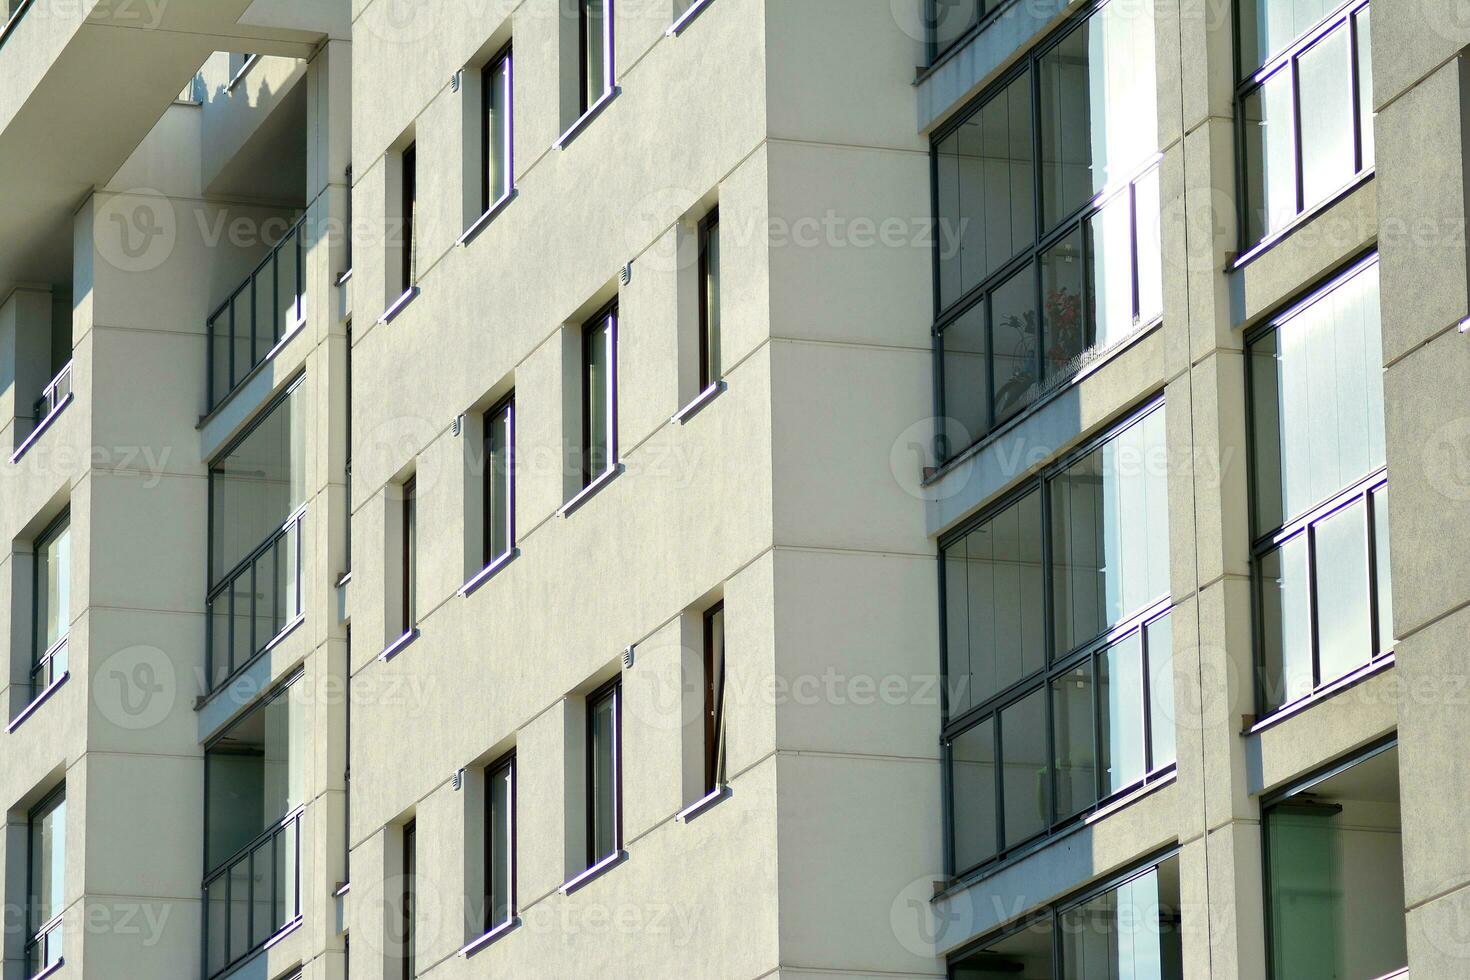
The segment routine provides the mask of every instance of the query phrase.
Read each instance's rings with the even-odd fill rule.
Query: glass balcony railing
[[[67,671],[67,637],[63,636],[47,650],[31,669],[31,695],[34,700]]]
[[[35,425],[38,429],[50,416],[60,409],[72,392],[72,362],[68,361],[48,384],[33,406],[33,413]]]
[[[208,408],[211,412],[259,365],[268,359],[282,340],[292,335],[304,323],[306,298],[302,240],[303,217],[283,237],[251,274],[207,320]]]
[[[300,806],[235,853],[204,878],[206,978],[221,975],[264,946],[301,916],[300,885],[300,831],[303,811]]]
[[[39,929],[37,933],[27,944],[25,954],[27,977],[36,977],[59,964],[63,953],[63,944],[62,915],[58,914]]]
[[[210,691],[218,689],[299,619],[302,610],[301,577],[302,526],[305,512],[303,507],[211,589],[207,601],[207,673]]]
[[[25,14],[33,5],[33,0],[0,0],[0,47],[3,47]]]

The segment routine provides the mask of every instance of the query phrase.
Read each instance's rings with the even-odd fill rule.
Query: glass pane
[[[1376,263],[1326,292],[1314,297],[1274,331],[1251,344],[1252,398],[1255,431],[1253,464],[1257,503],[1256,534],[1265,533],[1304,513],[1384,465],[1382,341],[1379,314],[1379,275]]]
[[[953,800],[952,814],[956,871],[961,873],[986,861],[997,853],[997,827],[996,774],[993,718],[988,718],[952,740],[950,747],[950,760]]]
[[[1277,550],[1265,555],[1260,561],[1260,579],[1263,632],[1263,692],[1267,710],[1273,709],[1311,693],[1313,684],[1310,625],[1308,615],[1308,584],[1306,534],[1299,534]]]
[[[1148,625],[1146,632],[1149,690],[1149,717],[1152,748],[1150,763],[1151,771],[1177,762],[1172,623],[1171,615],[1166,615]]]
[[[299,233],[293,230],[278,245],[274,256],[276,297],[273,323],[270,330],[262,329],[257,348],[257,360],[262,360],[276,342],[291,330],[297,319],[297,307],[300,290],[298,258]]]
[[[1340,959],[1339,907],[1342,897],[1337,855],[1338,841],[1333,825],[1334,811],[1326,805],[1319,808],[1274,808],[1267,820],[1268,891],[1271,914],[1271,952],[1275,976],[1290,976],[1343,975],[1331,965]]]
[[[596,326],[589,329],[584,336],[584,405],[585,482],[589,483],[613,466],[612,361],[612,318],[610,314]]]
[[[939,242],[943,279],[949,288],[941,290],[947,304],[975,286],[1034,240],[1033,167],[1030,74],[1025,72],[973,114],[940,146],[941,174],[954,177],[954,190],[948,195],[941,191]]]
[[[487,564],[508,552],[512,546],[512,466],[511,459],[513,406],[508,404],[487,418],[485,426],[486,450],[486,504],[485,517],[488,534],[488,554],[484,556]]]
[[[230,881],[230,924],[229,931],[230,941],[229,952],[231,961],[240,958],[248,952],[253,944],[250,926],[251,878],[251,863],[248,855],[232,865],[227,875]]]
[[[32,898],[30,911],[31,921],[30,927],[33,935],[62,911],[65,882],[65,820],[66,806],[64,797],[59,796],[32,815],[30,822],[30,857]]]
[[[230,370],[230,321],[228,307],[216,316],[208,325],[212,342],[210,349],[211,364],[212,408],[214,403],[218,403],[233,386]]]
[[[1089,306],[1096,325],[1087,338],[1087,346],[1105,349],[1130,335],[1134,326],[1133,218],[1131,195],[1127,191],[1113,197],[1088,223],[1088,285],[1093,294]],[[1140,221],[1140,234],[1146,230]],[[1152,230],[1157,233],[1156,223]]]
[[[1377,653],[1384,653],[1394,649],[1392,579],[1390,559],[1390,530],[1388,490],[1386,486],[1372,492],[1377,612],[1378,620]]]
[[[583,106],[584,111],[599,99],[610,86],[608,76],[610,68],[607,47],[607,33],[610,26],[607,10],[608,0],[581,0],[583,13],[582,36],[584,55],[585,88]]]
[[[59,526],[48,533],[47,537],[36,546],[36,622],[37,628],[35,656],[38,660],[67,633],[71,619],[69,597],[71,555],[69,519],[63,519]]]
[[[483,203],[486,208],[503,197],[510,190],[511,180],[511,59],[508,55],[489,68],[486,83],[486,159],[489,200]]]
[[[1078,228],[1053,245],[1041,258],[1046,379],[1048,383],[1072,375],[1082,363],[1082,352],[1093,346],[1092,332],[1094,317],[1085,300],[1084,278],[1089,261],[1082,254],[1082,230]]]
[[[1091,658],[1052,682],[1053,735],[1055,748],[1057,814],[1059,819],[1064,819],[1094,804],[1097,798],[1097,771],[1094,735],[1094,688]]]
[[[1135,632],[1097,658],[1100,713],[1099,725],[1102,754],[1103,792],[1108,796],[1142,780],[1147,770],[1145,754],[1145,714],[1141,633]]]
[[[934,172],[937,226],[934,246],[937,253],[939,308],[946,308],[958,299],[964,290],[963,271],[963,232],[968,230],[969,224],[961,213],[960,202],[960,175],[962,166],[960,152],[960,134],[956,130],[934,146]]]
[[[1011,418],[1035,399],[1039,391],[1037,352],[1036,271],[1033,264],[1011,277],[991,294],[994,417],[997,425]]]
[[[1105,629],[1168,594],[1168,531],[1164,413],[1157,409],[1075,463],[1051,482],[1052,562],[1057,654],[1062,654],[1101,634]]]
[[[1045,690],[1039,689],[1001,712],[1001,740],[1005,846],[1009,847],[1022,842],[1044,830],[1048,820],[1048,783]]]
[[[1163,314],[1162,228],[1160,171],[1156,168],[1139,178],[1134,187],[1136,205],[1138,312],[1140,323],[1148,324]],[[1112,338],[1112,331],[1099,329],[1100,334]]]
[[[217,743],[206,750],[206,872],[212,871],[305,801],[303,701],[289,688],[235,722]]]
[[[285,826],[277,839],[277,850],[274,866],[278,877],[274,927],[279,929],[301,912],[299,895],[300,879],[299,861],[300,853],[300,817]]]
[[[936,56],[944,52],[961,37],[976,23],[982,8],[982,0],[925,0],[926,27],[932,48]],[[688,0],[681,0],[686,6]]]
[[[1308,31],[1339,5],[1340,0],[1241,0],[1239,7],[1241,45],[1241,75],[1247,76]]]
[[[223,876],[211,883],[206,893],[206,921],[207,943],[206,951],[208,972],[212,975],[225,967],[228,963],[227,941],[228,915],[228,907],[226,893],[228,878]]]
[[[1374,639],[1371,627],[1368,569],[1367,506],[1360,500],[1316,525],[1317,623],[1321,675],[1320,681],[1325,682],[1341,676],[1368,662],[1372,655]]]
[[[260,296],[262,305],[268,310],[271,285],[268,265],[238,293],[232,301],[233,325],[226,325],[226,330],[233,330],[231,346],[233,353],[230,387],[240,383],[253,367],[258,350],[254,335],[258,330],[256,319],[256,295]],[[268,312],[262,315],[261,320],[269,316]],[[268,333],[269,327],[265,324],[264,329]],[[259,349],[260,354],[264,354],[264,349]]]
[[[1020,931],[968,955],[954,965],[952,976],[956,980],[1050,980],[1054,977],[1053,950],[1053,922],[1048,918],[1043,918],[1025,927]]]
[[[704,351],[702,374],[703,388],[722,378],[720,263],[720,231],[717,219],[712,219],[704,225],[703,273],[703,293],[701,300],[704,335],[703,339]]]
[[[1129,177],[1158,147],[1153,21],[1122,5],[1107,5],[1040,59],[1043,194],[1045,226],[1049,228],[1105,188]]]
[[[1040,493],[1032,492],[946,549],[947,622],[950,640],[947,650],[951,716],[959,714],[1044,666],[1044,623],[1042,593]]]
[[[1298,62],[1302,152],[1303,204],[1308,208],[1325,199],[1349,182],[1356,170],[1353,130],[1354,106],[1352,101],[1350,65],[1351,55],[1349,33],[1344,25],[1300,55]]]
[[[1245,161],[1248,241],[1254,242],[1287,225],[1297,214],[1297,187],[1295,161],[1291,73],[1288,67],[1273,74],[1262,86],[1243,98],[1241,105]]]
[[[1161,879],[1167,869],[1177,876],[1177,869],[1155,868],[1059,916],[1063,955],[1063,976],[1070,978],[1111,978],[1133,980],[1163,980],[1183,976],[1179,953],[1177,913],[1164,899]]]
[[[1371,169],[1375,164],[1376,157],[1374,136],[1373,85],[1370,8],[1365,7],[1356,15],[1357,29],[1357,48],[1359,96],[1357,109],[1361,130],[1362,170]]]
[[[964,429],[958,444],[948,446],[949,453],[957,453],[965,449],[988,430],[990,401],[989,384],[990,367],[988,359],[985,312],[983,301],[974,305],[944,329],[942,334],[943,412],[946,418],[957,421]]]
[[[512,765],[507,765],[489,773],[487,791],[489,811],[487,821],[488,843],[487,892],[489,918],[486,924],[488,929],[508,921],[512,914],[513,862]]]
[[[617,693],[613,692],[588,706],[590,719],[589,740],[589,763],[591,774],[591,802],[588,866],[614,853],[619,847],[617,832],[617,738],[616,729]]]
[[[305,428],[306,396],[304,386],[298,384],[244,439],[210,467],[210,488],[212,500],[211,583],[216,585],[225,575],[280,528],[305,499]]]
[[[253,883],[253,894],[250,901],[252,931],[250,941],[252,947],[263,944],[274,933],[276,924],[276,907],[273,898],[273,888],[279,885],[278,873],[275,863],[276,855],[273,839],[257,849],[246,859],[250,864]]]

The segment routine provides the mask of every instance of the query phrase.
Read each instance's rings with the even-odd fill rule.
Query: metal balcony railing
[[[210,692],[220,688],[300,617],[303,608],[301,583],[303,507],[211,589],[207,599],[207,625],[206,656]]]
[[[30,675],[31,685],[31,698],[36,698],[56,681],[67,669],[67,636],[62,636],[46,651],[31,669]]]
[[[300,881],[300,835],[303,807],[297,807],[206,875],[203,883],[205,976],[210,978],[223,974],[262,947],[301,916]]]
[[[268,255],[230,296],[207,320],[207,372],[208,410],[212,411],[260,364],[266,361],[283,339],[292,335],[304,323],[306,299],[302,240],[304,215],[282,238]]]
[[[72,361],[68,361],[47,385],[42,394],[33,405],[33,414],[35,421],[35,427],[39,428],[43,423],[63,405],[72,392]]]
[[[9,17],[3,17],[3,23],[0,23],[0,48],[4,45],[23,17],[33,4],[33,0],[19,0],[18,4],[12,0],[8,3]],[[0,0],[0,16],[7,9],[6,0]]]
[[[60,962],[63,951],[62,914],[57,914],[54,918],[44,924],[28,942],[25,949],[26,977],[36,977]]]

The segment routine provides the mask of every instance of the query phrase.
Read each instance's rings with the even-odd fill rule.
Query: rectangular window
[[[26,976],[34,977],[60,960],[63,954],[61,915],[65,906],[65,828],[66,812],[64,784],[50,794],[30,812],[28,823],[28,924],[26,950]]]
[[[699,387],[702,392],[721,379],[723,372],[721,355],[720,250],[719,214],[716,208],[699,225],[699,305],[700,375]]]
[[[1387,495],[1378,263],[1374,256],[1247,336],[1253,514],[1253,552],[1257,585],[1260,710],[1267,714],[1371,663],[1392,650],[1390,570],[1387,558]]]
[[[401,907],[402,917],[402,939],[401,964],[403,980],[413,980],[417,976],[416,963],[417,856],[416,851],[416,821],[410,820],[402,829]]]
[[[307,428],[307,394],[299,377],[256,423],[211,464],[209,474],[210,516],[208,616],[208,671],[211,690],[218,688],[302,617],[301,538],[305,512],[305,435]]]
[[[513,393],[487,412],[484,419],[485,459],[484,487],[485,525],[484,562],[486,566],[508,554],[515,546],[514,398]]]
[[[726,784],[725,638],[724,619],[724,603],[720,602],[707,611],[703,616],[705,751],[704,780],[704,794],[713,793]]]
[[[402,635],[408,634],[416,625],[417,548],[416,507],[416,480],[411,478],[402,485],[401,516],[401,558],[402,564],[401,617]]]
[[[488,211],[508,194],[513,186],[513,67],[511,46],[507,45],[482,71],[483,138],[484,182],[482,197],[482,211]]]
[[[985,980],[1012,977],[1039,980],[1092,980],[1096,978],[1128,978],[1132,980],[1177,980],[1183,976],[1179,858],[1172,857],[1155,866],[1043,910],[1000,937],[982,941],[951,962],[949,974],[955,980]]]
[[[1157,117],[1152,26],[1121,3],[1103,3],[1063,26],[960,114],[933,142],[932,171],[940,232],[936,237],[939,317],[934,331],[944,429],[940,450],[949,459],[1162,315],[1162,283]]]
[[[587,868],[617,853],[621,846],[621,725],[620,682],[616,680],[587,697],[587,815]]]
[[[295,693],[299,672],[205,747],[205,875],[204,880],[206,975],[222,975],[300,918],[300,828],[305,797],[304,700]]]
[[[961,875],[1134,788],[1161,777],[1174,765],[1172,638],[1168,600],[1167,450],[1162,406],[1154,406],[1097,442],[1066,458],[1004,504],[941,543],[946,684],[949,697],[945,736],[952,801],[951,830],[954,871]]]
[[[969,32],[990,12],[1000,6],[1003,0],[924,0],[924,27],[927,35],[928,57],[931,64],[967,37]]]
[[[1245,209],[1242,247],[1247,248],[1281,231],[1301,214],[1325,202],[1364,176],[1374,166],[1370,19],[1368,0],[1341,5],[1338,0],[1238,0],[1241,34],[1238,90],[1243,157],[1242,194]]]
[[[515,759],[513,754],[490,766],[486,773],[486,919],[484,928],[488,932],[510,921],[516,915],[515,888]]]
[[[68,660],[66,643],[71,617],[69,597],[71,576],[71,550],[68,512],[64,513],[45,530],[36,542],[34,556],[34,593],[35,600],[33,662],[31,673],[32,698],[37,696],[66,672]]]
[[[1299,786],[1263,805],[1268,948],[1271,978],[1282,980],[1305,976],[1386,977],[1407,966],[1403,868],[1397,749],[1392,746]]]
[[[416,144],[411,143],[403,150],[401,158],[402,196],[400,204],[400,214],[402,226],[401,261],[401,279],[402,291],[406,292],[417,284],[417,213]]]
[[[613,0],[578,0],[579,8],[580,80],[580,110],[585,113],[613,88]]]
[[[583,482],[584,487],[612,469],[617,464],[617,398],[616,341],[618,310],[615,303],[596,316],[583,328],[582,359],[582,440]]]

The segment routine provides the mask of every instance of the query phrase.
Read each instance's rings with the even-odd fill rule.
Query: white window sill
[[[670,423],[682,425],[686,423],[696,415],[728,387],[723,379],[715,382],[701,392],[669,419]]]
[[[614,85],[600,96],[555,142],[554,147],[559,150],[564,150],[617,96],[621,91],[620,87]]]
[[[414,641],[420,634],[418,628],[414,627],[388,645],[378,656],[379,661],[385,662],[393,658]]]
[[[710,4],[712,0],[696,0],[666,31],[666,37],[675,37],[681,34],[688,26]]]
[[[713,791],[690,805],[675,815],[675,822],[686,824],[731,795],[729,785],[722,784]]]
[[[458,951],[458,956],[466,958],[491,945],[520,926],[521,920],[517,916],[513,916],[505,922],[497,926],[478,938],[467,944]]]
[[[594,496],[604,487],[624,471],[625,467],[622,463],[618,463],[593,480],[585,487],[563,505],[558,514],[564,518],[570,517],[573,513]]]
[[[69,671],[65,671],[45,688],[10,721],[6,728],[6,734],[12,733],[17,729],[43,705],[70,677]]]
[[[567,881],[560,886],[558,890],[563,896],[569,895],[590,883],[626,860],[628,855],[625,850],[619,849]]]
[[[384,311],[377,321],[379,325],[387,324],[397,317],[420,293],[419,287],[415,285],[410,287]]]
[[[517,190],[513,188],[492,204],[460,237],[456,242],[456,247],[465,247],[487,227],[517,196]]]
[[[20,460],[28,450],[44,433],[61,414],[64,409],[76,399],[74,393],[68,393],[52,412],[38,423],[32,431],[10,457],[10,462],[14,464]]]
[[[467,597],[514,560],[520,553],[519,548],[512,548],[494,560],[464,584],[458,591],[459,596]]]

